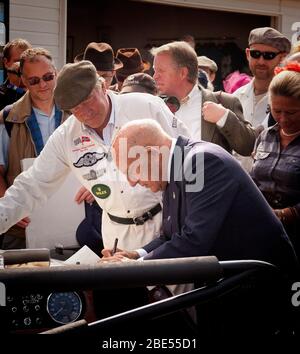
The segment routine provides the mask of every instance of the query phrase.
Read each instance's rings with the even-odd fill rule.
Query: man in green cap
[[[134,119],[149,118],[155,119],[169,135],[176,137],[180,135],[189,136],[187,129],[180,121],[175,118],[163,101],[158,97],[140,93],[132,93],[128,95],[118,95],[106,90],[104,80],[99,77],[93,64],[88,61],[81,61],[77,63],[65,64],[58,76],[54,96],[56,103],[60,109],[71,111],[72,115],[51,137],[32,167],[18,177],[0,201],[0,233],[5,231],[12,225],[31,213],[36,208],[47,200],[62,182],[71,169],[79,180],[94,196],[97,202],[103,210],[102,225],[102,235],[105,248],[112,248],[116,237],[119,239],[119,247],[123,249],[137,248],[148,242],[159,235],[161,224],[161,194],[152,192],[142,187],[133,189],[123,177],[119,176],[112,158],[111,143],[115,134],[123,124]]]

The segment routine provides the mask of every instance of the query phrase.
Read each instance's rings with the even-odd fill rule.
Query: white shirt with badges
[[[123,174],[118,171],[111,157],[110,151],[111,143],[114,135],[123,124],[134,119],[152,118],[158,122],[168,134],[174,137],[181,135],[189,136],[188,130],[180,121],[175,118],[163,101],[158,97],[147,94],[137,93],[117,95],[109,91],[108,95],[112,103],[112,110],[108,125],[103,132],[104,142],[94,130],[81,123],[72,115],[53,133],[39,156],[31,168],[17,177],[13,185],[7,191],[4,197],[0,199],[0,234],[5,232],[9,227],[30,214],[32,210],[45,202],[62,182],[71,169],[82,184],[94,194],[96,200],[103,210],[102,221],[102,235],[105,248],[112,248],[116,237],[119,239],[118,247],[122,249],[135,249],[143,246],[159,235],[161,224],[161,212],[155,215],[152,220],[148,220],[142,225],[126,225],[111,221],[107,213],[122,218],[131,218],[139,216],[161,202],[161,193],[153,193],[149,189],[139,186],[131,187]],[[63,211],[57,206],[59,213]]]

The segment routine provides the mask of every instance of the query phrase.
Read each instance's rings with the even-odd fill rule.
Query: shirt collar
[[[196,84],[192,89],[187,96],[182,99],[181,98],[180,104],[182,105],[186,104],[189,100],[198,94],[198,84]]]
[[[278,131],[279,133],[279,125],[277,122],[276,124],[268,128],[269,131],[273,131],[277,133]]]
[[[55,106],[54,104],[50,115],[49,116],[44,112],[37,108],[32,106],[33,112],[34,110],[35,115],[46,116],[50,118],[50,119],[54,117],[55,115]]]
[[[112,91],[108,90],[107,93],[109,99],[111,103],[111,112],[109,120],[108,125],[112,124],[114,128],[115,124],[115,102],[114,93],[113,95]]]

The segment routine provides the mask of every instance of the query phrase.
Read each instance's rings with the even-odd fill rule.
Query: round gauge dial
[[[50,316],[54,321],[58,323],[65,324],[72,322],[78,319],[81,314],[82,310],[82,302],[80,296],[75,292],[56,292],[52,293],[48,296],[47,303],[47,310]]]

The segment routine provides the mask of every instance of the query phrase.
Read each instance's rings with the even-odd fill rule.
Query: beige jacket
[[[8,167],[6,175],[6,180],[8,187],[12,185],[15,178],[22,172],[21,163],[21,159],[36,157],[37,155],[30,131],[26,123],[27,119],[30,117],[32,109],[32,105],[29,93],[28,91],[23,97],[13,104],[11,109],[7,117],[6,121],[14,124],[11,133],[8,155]],[[7,232],[11,235],[21,237],[25,237],[24,229],[14,226]],[[61,123],[66,120],[70,113],[63,112]]]

